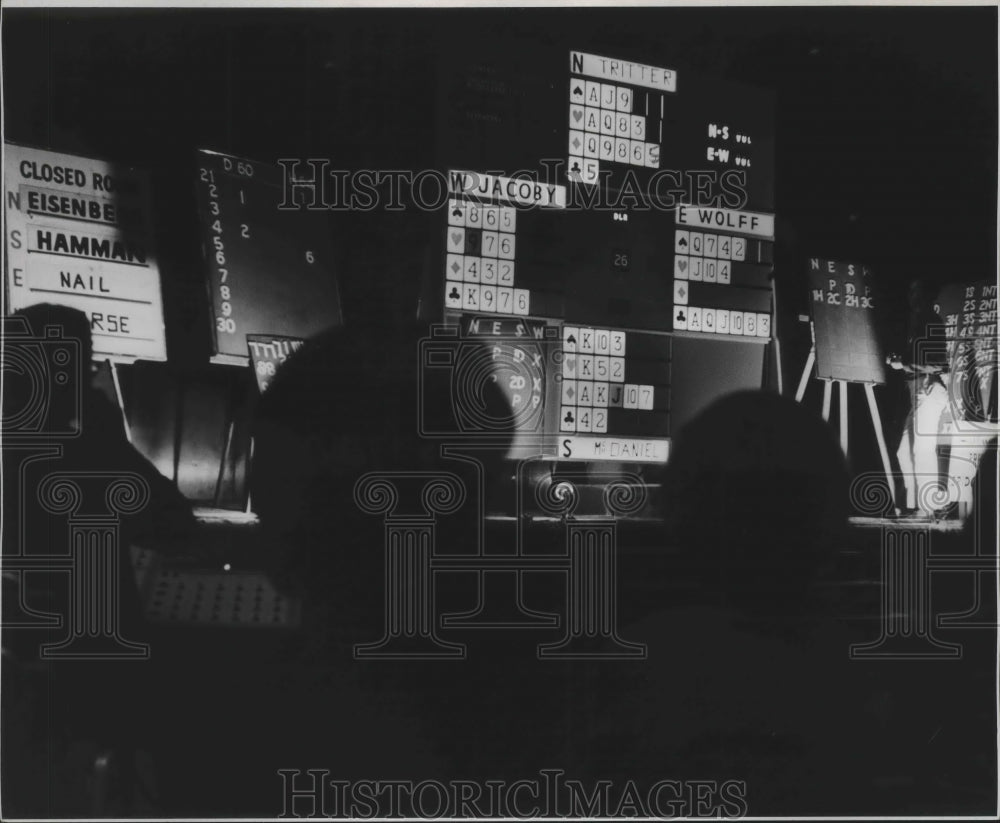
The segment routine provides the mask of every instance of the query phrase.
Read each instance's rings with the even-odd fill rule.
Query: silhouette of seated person
[[[140,512],[120,515],[118,533],[118,633],[123,640],[138,644],[149,639],[129,550],[134,542],[161,549],[174,545],[195,526],[190,506],[175,486],[126,440],[120,411],[91,383],[96,367],[88,318],[75,308],[38,303],[15,314],[11,319],[31,337],[23,343],[46,357],[46,345],[60,339],[76,342],[80,358],[68,364],[72,376],[66,384],[39,386],[17,357],[5,358],[4,421],[15,421],[37,402],[40,388],[47,395],[40,407],[43,417],[29,443],[40,448],[58,447],[58,453],[29,464],[21,475],[21,457],[32,452],[12,448],[18,432],[5,428],[4,469],[4,554],[71,555],[67,515],[48,512],[39,499],[41,484],[51,474],[75,473],[87,497],[87,473],[134,473],[149,485],[149,501]],[[34,700],[47,700],[47,710],[37,705],[31,748],[23,753],[24,762],[49,764],[34,770],[54,782],[65,778],[64,747],[77,746],[83,738],[118,747],[150,743],[142,712],[151,699],[148,689],[153,679],[147,660],[56,661],[37,671],[40,644],[63,641],[71,626],[69,574],[37,570],[4,577],[4,619],[19,617],[13,609],[22,599],[29,610],[61,617],[60,628],[7,629],[3,639],[5,652],[22,664],[32,664],[36,670],[31,679]],[[32,813],[78,813],[89,810],[52,805],[68,801],[69,787],[53,783],[31,796],[23,794],[16,800]],[[5,341],[8,348],[23,345],[13,333]],[[92,514],[100,504],[89,499],[83,503]],[[48,338],[46,329],[57,329],[58,337]]]
[[[135,514],[122,515],[119,535],[121,574],[123,636],[132,628],[137,635],[145,632],[128,550],[131,543],[141,538],[144,544],[168,549],[173,540],[190,531],[195,523],[190,505],[176,487],[127,441],[120,411],[92,382],[98,366],[93,361],[93,344],[87,315],[73,308],[51,304],[35,304],[13,316],[26,322],[34,338],[45,338],[47,328],[56,328],[63,339],[76,341],[81,359],[71,366],[79,377],[79,393],[50,388],[43,430],[59,433],[78,432],[75,436],[53,436],[49,442],[42,436],[37,443],[59,445],[60,455],[34,464],[25,475],[26,488],[20,488],[17,473],[8,475],[4,507],[12,514],[23,512],[25,521],[5,530],[5,551],[14,551],[19,525],[27,543],[22,549],[28,554],[69,553],[69,547],[58,542],[66,534],[65,517],[48,513],[38,501],[38,487],[47,475],[58,473],[117,472],[137,474],[148,484],[150,493],[147,505]],[[29,393],[36,390],[29,378],[8,367],[4,397],[5,419],[31,402]],[[51,602],[35,601],[29,604],[43,611],[63,611],[66,595],[59,595],[51,574],[31,573],[37,584],[48,583],[42,587]],[[10,454],[5,462],[14,468]],[[7,343],[16,345],[13,337]]]
[[[286,362],[261,399],[255,429],[253,501],[273,553],[272,580],[283,590],[302,598],[305,626],[299,637],[263,668],[252,699],[274,708],[255,724],[257,746],[240,745],[226,755],[198,753],[214,762],[209,790],[232,804],[235,795],[246,813],[280,813],[282,797],[274,769],[302,764],[321,765],[341,777],[421,779],[523,772],[531,745],[519,733],[536,734],[540,714],[555,715],[543,701],[558,691],[509,665],[509,635],[485,631],[459,638],[469,643],[469,660],[355,660],[353,646],[380,641],[385,631],[385,527],[381,516],[363,513],[354,500],[355,482],[366,472],[448,471],[458,474],[466,484],[466,504],[454,514],[437,517],[437,549],[472,553],[478,528],[476,476],[465,463],[440,458],[440,442],[418,434],[418,380],[424,380],[425,418],[435,430],[448,430],[453,411],[451,377],[447,370],[422,370],[418,343],[428,332],[414,325],[393,329],[337,329],[307,344]],[[469,609],[477,605],[474,575],[434,575],[435,594],[447,587],[463,588]],[[482,401],[489,417],[502,418],[507,402],[493,384],[486,384]],[[487,478],[502,467],[502,447],[482,457]],[[534,639],[528,634],[519,653],[534,666]],[[224,780],[238,788],[237,795],[218,791]],[[412,510],[414,501],[400,499],[400,511]]]
[[[924,703],[924,713],[904,713],[900,703],[920,687],[928,664],[849,660],[849,645],[870,641],[877,626],[873,619],[860,632],[845,625],[844,616],[852,610],[830,584],[837,553],[843,550],[850,489],[844,459],[830,428],[788,398],[744,391],[716,401],[677,435],[667,468],[666,517],[678,558],[670,591],[678,592],[678,578],[688,577],[692,589],[653,615],[622,630],[626,637],[649,644],[648,660],[629,671],[623,668],[601,696],[607,710],[591,742],[594,773],[639,778],[746,780],[747,813],[755,815],[880,814],[920,807],[925,775],[943,764],[926,744],[939,714]]]

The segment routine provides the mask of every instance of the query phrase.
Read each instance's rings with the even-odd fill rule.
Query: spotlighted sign
[[[6,274],[8,312],[14,312],[37,303],[54,303],[79,309],[89,317],[95,357],[127,361],[137,359],[166,360],[166,352],[160,277],[153,241],[148,176],[137,170],[100,160],[5,144]]]

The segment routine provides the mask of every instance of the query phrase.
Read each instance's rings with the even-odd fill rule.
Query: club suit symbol
[[[570,424],[575,422],[574,416],[571,410],[568,410],[564,420],[565,423]]]

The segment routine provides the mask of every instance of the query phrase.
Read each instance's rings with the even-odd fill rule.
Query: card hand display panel
[[[144,172],[100,160],[7,144],[5,174],[7,311],[13,312],[37,303],[55,303],[81,310],[89,317],[95,358],[127,362],[137,359],[166,360],[166,348],[160,278],[154,243],[149,182]]]
[[[773,218],[769,215],[709,208],[665,213],[656,209],[610,210],[567,207],[565,186],[524,182],[525,197],[509,197],[505,183],[511,179],[466,170],[449,172],[450,191],[443,242],[444,284],[443,308],[447,312],[476,311],[510,315],[522,315],[659,332],[678,331],[768,340],[770,329]],[[723,231],[669,230],[675,219],[682,225],[723,227]],[[697,309],[692,319],[689,306]]]
[[[514,45],[499,38],[494,41],[452,42],[440,63],[437,105],[438,158],[452,167],[538,171],[548,183],[579,184],[582,198],[600,190],[605,204],[630,192],[677,198],[675,202],[772,212],[774,207],[774,94],[767,91],[678,69],[657,60],[594,53],[573,44],[551,45],[525,40]]]
[[[877,334],[871,270],[867,267],[859,264],[812,258],[809,262],[809,285],[811,296],[810,302],[815,332],[816,378],[881,384],[885,382],[885,367],[883,347]]]
[[[670,426],[670,337],[609,328],[564,325],[562,329],[562,359],[560,380],[559,439],[558,456],[564,459],[662,463],[667,460]]]
[[[498,239],[489,230],[466,232],[468,219],[488,220],[491,205],[480,192],[449,176],[451,199],[443,260],[447,282],[442,306],[446,311],[494,309],[582,323],[606,324],[644,330],[767,341],[771,334],[771,273],[773,262],[773,96],[769,93],[660,66],[567,48],[538,48],[517,52],[464,51],[460,43],[442,62],[438,155],[451,168],[529,170],[543,190],[560,190],[559,208],[553,213],[530,202],[515,203],[511,223],[516,222],[513,265],[492,262],[485,254]],[[501,267],[517,281],[518,299],[493,280]],[[467,207],[476,198],[482,209]]]
[[[217,362],[247,363],[248,333],[306,338],[342,323],[332,246],[325,216],[294,207],[280,208],[285,193],[283,171],[277,166],[200,150],[197,188],[198,204],[209,284]]]

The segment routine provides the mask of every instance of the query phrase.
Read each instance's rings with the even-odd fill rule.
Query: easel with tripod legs
[[[847,386],[853,381],[816,378],[823,383],[823,394],[822,415],[824,422],[829,422],[830,417],[833,383],[838,384],[840,445],[846,457],[848,453],[848,401]],[[860,383],[863,387],[878,447],[883,469],[892,499],[895,505],[896,491],[881,419],[874,393],[874,383]],[[815,325],[810,320],[810,328],[812,341],[810,350],[799,381],[795,397],[796,402],[801,403],[816,361]]]

